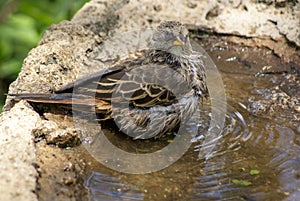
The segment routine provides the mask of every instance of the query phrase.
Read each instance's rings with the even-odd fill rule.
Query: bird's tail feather
[[[111,109],[111,107],[110,103],[104,100],[97,98],[89,96],[71,93],[50,94],[47,94],[24,93],[20,94],[8,94],[12,99],[17,101],[24,100],[35,103],[44,103],[57,104],[78,105],[91,106],[96,107],[97,112],[98,111],[107,111]]]
[[[84,109],[85,110],[89,110],[85,108],[87,107],[89,108],[94,106],[96,113],[107,113],[111,110],[111,106],[109,102],[99,99],[94,97],[77,94],[77,95],[72,93],[50,94],[43,94],[27,93],[23,93],[21,94],[6,94],[9,96],[14,100],[17,101],[25,100],[29,102],[35,103],[52,104],[73,105],[77,105],[81,107],[79,107],[71,108],[73,109],[80,110]]]
[[[75,97],[73,97],[72,93],[58,94],[39,94],[27,93],[24,93],[20,94],[8,94],[11,98],[17,101],[23,100],[27,100],[28,102],[45,103],[50,103],[67,104],[72,104],[72,102]]]

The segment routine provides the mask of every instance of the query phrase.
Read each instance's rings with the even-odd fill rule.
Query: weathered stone
[[[0,114],[0,187],[0,200],[7,200],[14,201],[25,200],[32,201],[37,200],[37,196],[34,192],[36,191],[36,179],[38,175],[34,166],[36,159],[35,148],[32,133],[32,131],[36,124],[41,120],[38,114],[32,110],[32,109],[26,102],[22,101],[14,106],[10,111]]]

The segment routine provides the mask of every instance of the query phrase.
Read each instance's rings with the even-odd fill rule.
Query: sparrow
[[[105,69],[79,79],[50,94],[36,94],[32,93],[14,94],[9,94],[15,101],[24,100],[33,103],[57,104],[70,105],[78,112],[96,114],[98,122],[113,119],[120,130],[135,139],[145,139],[162,136],[175,131],[181,123],[185,122],[194,114],[202,99],[208,96],[205,68],[203,61],[203,55],[193,50],[190,42],[188,29],[182,23],[175,21],[164,21],[154,30],[149,44],[150,48],[142,52],[138,57],[126,59]]]

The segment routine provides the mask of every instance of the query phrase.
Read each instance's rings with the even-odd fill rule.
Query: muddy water
[[[261,98],[256,89],[267,89],[276,84],[272,81],[280,76],[280,72],[262,78],[255,75],[261,71],[264,66],[273,66],[281,69],[282,64],[279,58],[273,55],[269,50],[260,48],[250,48],[229,44],[221,40],[211,40],[204,39],[199,42],[208,52],[218,67],[224,83],[227,97],[227,111],[221,111],[226,113],[226,124],[222,131],[210,158],[199,158],[199,152],[203,141],[201,136],[180,159],[170,166],[162,170],[146,174],[127,174],[109,169],[98,162],[81,146],[73,148],[75,153],[86,165],[79,181],[87,188],[82,188],[81,199],[100,200],[300,200],[300,134],[296,124],[288,119],[272,119],[253,115],[247,110],[248,104],[247,100],[251,96]],[[106,136],[117,146],[127,151],[143,154],[155,151],[167,145],[173,139],[134,141],[117,133],[113,130],[106,130]],[[199,127],[199,137],[208,128],[206,124],[209,120],[209,103],[202,106],[206,114],[202,123]]]
[[[186,154],[175,163],[169,167],[157,172],[141,175],[124,174],[112,171],[95,162],[88,166],[85,179],[89,177],[86,184],[89,189],[89,196],[94,199],[131,200],[281,200],[285,199],[292,200],[300,199],[300,181],[299,134],[289,126],[289,121],[279,123],[266,118],[260,118],[252,115],[243,107],[247,107],[247,99],[251,96],[259,96],[255,93],[256,89],[269,88],[272,84],[271,80],[280,75],[275,75],[262,79],[254,76],[265,66],[281,65],[279,59],[273,56],[270,51],[266,50],[250,48],[229,48],[225,45],[214,44],[208,52],[212,57],[219,69],[224,83],[228,100],[226,125],[222,133],[222,137],[218,142],[213,155],[210,159],[203,160],[198,158],[198,151],[197,147],[201,146],[201,141],[194,143]],[[132,143],[127,143],[127,147],[137,150],[149,150],[158,145],[153,142],[134,142],[139,144],[134,148]],[[93,158],[87,159],[93,162]],[[85,158],[90,157],[86,154]]]

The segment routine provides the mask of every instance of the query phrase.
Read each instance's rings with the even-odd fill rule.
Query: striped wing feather
[[[159,79],[163,79],[161,75],[158,75],[154,72],[150,74],[144,73],[145,69],[142,74],[148,78],[144,78],[133,69],[139,68],[141,65],[145,66],[142,59],[139,58],[132,61],[123,63],[107,69],[92,74],[76,81],[66,86],[59,90],[55,91],[56,94],[60,94],[71,93],[89,98],[93,97],[101,103],[101,101],[105,101],[109,103],[112,101],[128,101],[130,106],[145,108],[149,108],[158,105],[169,105],[177,101],[176,98],[171,91],[155,83]],[[151,84],[146,82],[153,81]],[[166,68],[166,64],[162,66]]]

